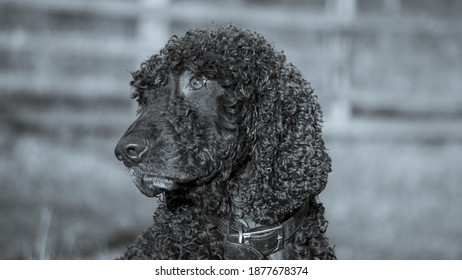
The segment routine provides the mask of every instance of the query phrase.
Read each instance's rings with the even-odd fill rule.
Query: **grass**
[[[17,139],[15,147],[10,153],[15,160],[2,166],[1,177],[4,184],[1,198],[2,212],[2,223],[8,231],[5,239],[0,240],[6,258],[87,258],[99,251],[109,249],[109,245],[122,246],[133,238],[136,232],[149,225],[154,202],[143,198],[133,186],[127,173],[110,161],[110,151],[106,149],[99,150],[95,142],[89,151],[88,143],[67,147],[62,144],[34,137],[25,137]]]
[[[431,145],[420,145],[410,142],[333,142],[329,145],[334,164],[328,187],[323,195],[330,221],[329,233],[333,242],[337,244],[338,257],[344,259],[462,259],[462,226],[460,215],[462,208],[460,202],[462,198],[462,173],[460,172],[462,148],[461,144]]]
[[[115,122],[105,135],[98,135],[92,127],[100,125],[101,115],[107,114],[107,119],[114,114],[114,120],[125,114],[109,108],[92,112],[91,108],[82,112],[82,116],[92,115],[93,118],[81,118],[62,107],[51,109],[48,115],[32,105],[27,108],[17,108],[22,117],[15,119],[23,124],[12,128],[10,124],[1,123],[2,127],[6,127],[0,139],[0,148],[3,156],[0,161],[0,178],[2,190],[0,198],[2,233],[0,240],[1,251],[0,258],[7,259],[50,259],[113,258],[140,232],[152,223],[151,217],[156,204],[155,200],[147,199],[138,192],[124,168],[113,156],[113,148],[125,128]],[[89,127],[87,132],[80,130],[72,131],[65,128]],[[28,127],[41,127],[38,131]],[[130,121],[130,116],[126,116],[126,123]],[[126,108],[125,112],[129,115],[130,109]]]

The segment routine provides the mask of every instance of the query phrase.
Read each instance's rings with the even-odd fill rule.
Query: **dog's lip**
[[[153,187],[158,189],[170,191],[176,188],[176,184],[174,180],[169,178],[159,177],[157,176],[145,175],[142,180],[144,185],[148,185],[149,187]]]
[[[143,174],[140,170],[131,169],[131,175],[134,181],[136,186],[145,196],[150,197],[154,197],[164,192],[173,191],[178,189],[185,185],[194,184],[198,179],[179,172],[175,177],[171,176],[148,173]]]
[[[135,180],[135,184],[138,189],[139,189],[141,193],[148,197],[154,197],[164,192],[164,191],[168,191],[172,190],[176,188],[176,184],[173,180],[156,176],[146,176],[146,175],[141,178],[141,180]]]
[[[164,190],[156,188],[157,187],[142,185],[136,185],[140,192],[143,194],[148,197],[154,197],[164,192]]]

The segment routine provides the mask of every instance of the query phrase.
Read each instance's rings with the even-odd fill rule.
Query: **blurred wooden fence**
[[[462,22],[451,7],[440,7],[451,3],[456,8],[462,8],[456,1],[432,1],[438,9],[432,6],[423,12],[414,11],[430,1],[392,0],[362,1],[358,0],[336,0],[300,1],[270,1],[270,5],[260,0],[219,1],[141,0],[94,1],[84,0],[65,1],[61,0],[0,0],[0,89],[2,93],[52,94],[82,96],[114,96],[127,97],[129,72],[137,68],[140,62],[159,50],[171,34],[181,33],[192,27],[201,27],[232,22],[262,32],[279,49],[283,49],[291,61],[298,66],[313,84],[320,98],[327,119],[326,134],[338,137],[380,138],[390,136],[394,139],[434,141],[462,140],[461,120],[462,116]]]
[[[128,90],[129,70],[135,69],[137,65],[136,61],[143,59],[139,55],[147,44],[154,49],[158,49],[167,36],[167,20],[163,12],[165,4],[160,1],[140,1],[136,3],[132,1],[73,1],[51,0],[36,1],[32,0],[1,0],[0,5],[0,24],[1,28],[0,43],[1,60],[0,67],[1,74],[0,81],[2,91],[68,95],[106,95]]]

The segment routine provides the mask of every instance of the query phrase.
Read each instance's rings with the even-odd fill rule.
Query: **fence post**
[[[335,132],[347,130],[347,125],[350,121],[352,116],[351,91],[351,66],[352,44],[351,39],[343,34],[341,27],[350,25],[356,16],[357,10],[357,0],[327,0],[325,4],[325,11],[327,16],[332,16],[337,23],[337,28],[333,34],[329,35],[327,42],[328,57],[331,57],[331,65],[328,71],[327,78],[331,86],[335,99],[332,105],[329,117],[329,124]]]
[[[394,14],[398,14],[400,12],[401,8],[401,0],[384,0],[383,4],[383,8],[386,13]]]
[[[157,53],[165,45],[166,41],[169,37],[169,28],[170,18],[169,9],[170,0],[140,0],[140,16],[138,22],[138,33],[137,38],[139,49],[138,55],[135,58],[139,61],[143,61],[150,57],[151,55]]]

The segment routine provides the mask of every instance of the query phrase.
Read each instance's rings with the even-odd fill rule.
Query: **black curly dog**
[[[336,259],[325,235],[327,223],[324,217],[324,208],[317,197],[326,185],[331,166],[331,160],[326,152],[321,133],[322,117],[320,106],[309,84],[292,64],[286,62],[284,54],[276,51],[261,35],[232,26],[200,30],[191,30],[181,38],[174,36],[161,51],[142,64],[140,69],[132,74],[133,97],[139,104],[138,118],[128,129],[115,148],[116,157],[128,167],[138,189],[148,197],[160,197],[158,207],[154,215],[154,224],[135,241],[123,255],[121,259]]]

